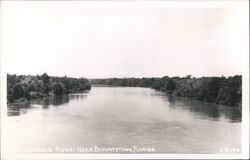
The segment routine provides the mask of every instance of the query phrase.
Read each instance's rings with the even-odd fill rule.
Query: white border
[[[0,33],[0,40],[1,44],[0,48],[1,72],[1,82],[0,86],[1,90],[0,94],[1,98],[1,159],[26,159],[24,160],[33,159],[101,159],[181,159],[249,159],[249,31],[248,33],[249,25],[249,2],[246,0],[240,1],[234,0],[236,1],[228,1],[159,1],[155,2],[149,1],[115,1],[105,1],[107,2],[99,1],[57,1],[1,1],[1,15],[3,14],[6,6],[13,5],[17,6],[26,5],[34,6],[38,7],[43,5],[62,6],[75,7],[73,6],[96,7],[135,7],[158,8],[175,7],[182,8],[202,8],[200,7],[209,8],[240,8],[246,12],[246,22],[245,26],[246,30],[246,36],[241,39],[244,44],[244,48],[242,48],[242,52],[244,52],[244,57],[242,58],[243,84],[242,89],[243,96],[242,119],[242,154],[10,154],[6,153],[4,146],[5,142],[6,130],[6,119],[7,115],[6,98],[6,74],[4,57],[3,40]],[[2,27],[1,30],[2,33]]]

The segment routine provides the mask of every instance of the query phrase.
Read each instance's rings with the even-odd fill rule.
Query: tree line
[[[196,78],[191,76],[190,74],[185,77],[170,77],[166,76],[161,78],[119,78],[97,79],[90,79],[91,84],[106,85],[122,86],[131,87],[148,87],[165,92],[169,94],[173,94],[179,96],[187,97],[202,101],[210,102],[220,104],[233,106],[237,106],[241,107],[242,103],[242,76],[239,75],[227,77],[221,76],[223,77],[206,77]]]
[[[46,73],[45,73],[41,75],[32,76],[34,75],[15,75],[7,74],[7,99],[8,103],[14,102],[20,100],[28,100],[46,97],[47,96],[55,95],[57,96],[70,93],[83,91],[86,90],[90,90],[91,86],[87,78],[74,78],[63,76],[65,77],[56,77],[50,76]]]

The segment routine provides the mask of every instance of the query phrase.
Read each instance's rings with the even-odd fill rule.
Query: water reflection
[[[14,110],[8,109],[7,114],[9,116],[20,116],[20,110]]]
[[[27,109],[31,107],[30,102],[20,102],[18,103],[12,103],[8,105],[7,111],[7,115],[10,116],[19,116],[21,114],[21,110],[26,108]],[[25,113],[25,111],[22,111],[22,113]]]
[[[77,100],[78,101],[83,99],[88,95],[86,94],[69,94],[69,98],[73,100]]]
[[[172,95],[168,95],[169,108],[170,107],[175,109],[179,109],[188,110],[197,113],[202,118],[211,118],[216,121],[218,121],[221,117],[225,117],[227,119],[231,122],[240,122],[241,120],[241,109],[237,107],[232,106],[228,106],[210,103],[204,102],[199,101],[187,98],[174,96]]]
[[[42,99],[39,99],[26,102],[20,103],[12,103],[8,104],[8,108],[7,113],[8,116],[20,116],[20,114],[24,114],[30,109],[38,108],[49,109],[50,106],[60,106],[69,103],[70,100],[81,99],[82,99],[87,95],[77,94],[75,95],[68,95],[56,96],[46,97]]]
[[[67,95],[63,95],[65,96],[57,96],[52,99],[51,104],[55,106],[56,106],[68,103],[69,101],[69,96]]]
[[[42,105],[42,106],[44,109],[48,109],[50,104],[50,100],[49,97],[45,97],[47,98],[44,98]]]
[[[134,145],[144,147],[154,147],[158,153],[219,153],[222,146],[241,149],[241,111],[233,107],[213,104],[196,101],[191,99],[172,96],[167,95],[161,92],[146,88],[138,88],[100,87],[93,87],[90,93],[80,93],[67,95],[58,97],[48,97],[41,100],[33,101],[26,105],[19,104],[16,108],[9,104],[7,123],[9,151],[19,147],[30,148],[39,148],[47,146],[51,148],[58,146],[74,147],[77,146],[89,147],[98,146],[103,147],[107,146],[114,147],[130,147]],[[240,123],[230,123],[238,121]],[[31,142],[30,137],[34,138]]]

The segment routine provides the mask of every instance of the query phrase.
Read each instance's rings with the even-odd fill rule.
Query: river
[[[132,151],[150,153],[190,153],[194,154],[199,153],[240,153],[241,147],[241,110],[234,107],[219,105],[197,101],[191,99],[166,95],[165,93],[148,88],[130,87],[94,87],[88,92],[66,95],[58,97],[51,97],[40,100],[33,101],[24,105],[10,104],[8,108],[7,127],[8,152],[64,152],[81,153],[92,152],[92,148],[130,148],[137,149]],[[128,153],[123,150],[112,150],[112,153]],[[139,150],[138,148],[150,149],[145,151]],[[79,148],[85,149],[80,152]]]

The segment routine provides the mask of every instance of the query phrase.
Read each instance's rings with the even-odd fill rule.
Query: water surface
[[[156,153],[222,153],[240,152],[241,144],[241,110],[233,107],[213,104],[201,102],[185,98],[170,96],[158,91],[149,88],[129,87],[93,87],[90,92],[65,95],[60,97],[52,97],[34,101],[29,104],[13,104],[9,105],[7,123],[8,139],[8,150],[14,152],[29,152],[31,148],[52,148],[54,153],[55,147],[68,148],[73,148],[73,152],[79,152],[75,148],[79,147],[90,148],[95,146],[102,147],[131,147],[136,146],[143,147],[154,148]]]

